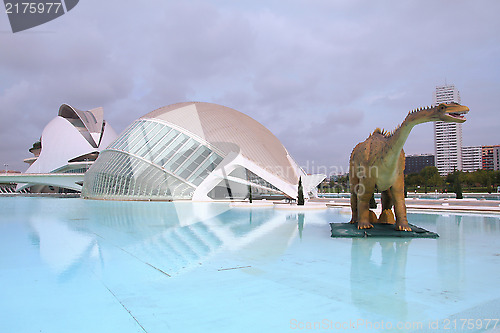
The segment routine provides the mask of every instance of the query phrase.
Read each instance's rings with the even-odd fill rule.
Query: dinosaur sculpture
[[[403,147],[413,127],[418,124],[428,122],[438,121],[462,123],[466,121],[463,115],[469,111],[468,107],[453,103],[424,108],[409,112],[403,123],[390,133],[378,128],[364,141],[360,143],[353,149],[350,159],[350,173],[351,203],[352,218],[350,223],[357,223],[357,229],[367,229],[373,227],[372,222],[387,223],[395,223],[395,230],[412,231],[407,221],[404,194],[404,180],[405,156]],[[369,201],[374,192],[376,186],[381,192],[382,212],[378,220],[374,212],[369,210]],[[394,205],[395,219],[391,209]]]

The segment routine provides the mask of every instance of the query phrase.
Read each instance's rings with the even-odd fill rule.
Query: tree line
[[[457,184],[461,186],[465,192],[489,192],[487,193],[497,192],[497,187],[500,186],[500,171],[486,170],[479,170],[472,172],[464,172],[458,170],[445,176],[440,176],[437,168],[433,166],[426,166],[418,173],[414,173],[405,175],[405,184],[408,192],[412,192],[416,191],[425,193],[438,191],[439,192],[455,192]]]
[[[434,166],[426,166],[418,173],[414,173],[405,175],[405,187],[408,192],[414,192],[425,193],[437,191],[443,193],[455,193],[459,190],[466,192],[475,192],[488,193],[497,192],[497,189],[500,184],[500,171],[486,170],[479,170],[471,172],[456,171],[445,176],[440,176],[438,169]],[[329,178],[329,180],[321,183],[318,187],[320,193],[349,193],[349,174]]]

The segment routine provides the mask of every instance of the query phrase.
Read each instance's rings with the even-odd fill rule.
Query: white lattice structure
[[[233,109],[212,103],[187,102],[166,106],[149,113],[132,123],[119,138],[103,151],[86,175],[82,195],[86,198],[122,200],[180,200],[184,199],[199,201],[222,200],[239,200],[248,197],[250,187],[253,193],[279,194],[294,198],[297,197],[297,185],[300,176],[303,181],[305,195],[315,194],[315,187],[324,179],[324,175],[307,175],[295,162],[277,138],[265,127],[250,117]]]

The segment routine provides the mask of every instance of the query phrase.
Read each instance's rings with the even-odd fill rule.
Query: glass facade
[[[92,198],[127,200],[166,200],[191,199],[195,189],[206,177],[223,159],[222,154],[216,152],[206,144],[184,133],[161,122],[149,119],[141,119],[136,121],[102,153],[86,174],[82,196]]]
[[[248,181],[259,186],[259,193],[274,194],[283,194],[280,190],[267,181],[258,176],[254,173],[249,170],[246,170],[247,177]]]
[[[284,195],[284,193],[270,183],[244,167],[238,167],[230,173],[229,176],[241,179],[251,183],[250,187],[254,198],[257,198],[270,195]],[[211,199],[218,200],[238,199],[241,200],[249,197],[249,186],[241,183],[225,179],[224,179],[207,194]]]

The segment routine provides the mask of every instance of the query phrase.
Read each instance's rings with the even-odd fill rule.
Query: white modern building
[[[308,175],[300,168],[277,138],[265,127],[250,117],[233,109],[212,103],[187,102],[166,106],[151,112],[133,122],[107,149],[103,150],[95,162],[85,175],[82,197],[93,199],[116,200],[186,200],[201,201],[224,200],[240,200],[248,198],[250,188],[252,195],[278,195],[297,198],[299,176],[302,180],[305,197],[315,195],[317,185],[324,179],[326,175]]]
[[[471,172],[482,169],[482,146],[463,146],[462,149],[462,171],[467,172]]]
[[[43,130],[40,141],[36,142],[30,150],[35,156],[24,160],[30,165],[25,174],[84,173],[96,159],[101,151],[116,139],[117,135],[111,126],[104,120],[103,109],[98,108],[87,111],[79,110],[64,103],[59,109],[58,116],[49,122]],[[30,187],[32,192],[53,192],[59,190],[60,184],[51,184],[47,176],[47,184],[33,183],[21,184],[17,186],[17,191]]]
[[[462,123],[436,121],[434,124],[435,148],[435,163],[438,170],[441,175],[446,175],[456,170],[462,170],[463,166],[462,159]],[[447,103],[455,102],[460,104],[460,97],[459,92],[454,85],[446,85],[442,86],[437,86],[434,95],[434,104]]]

